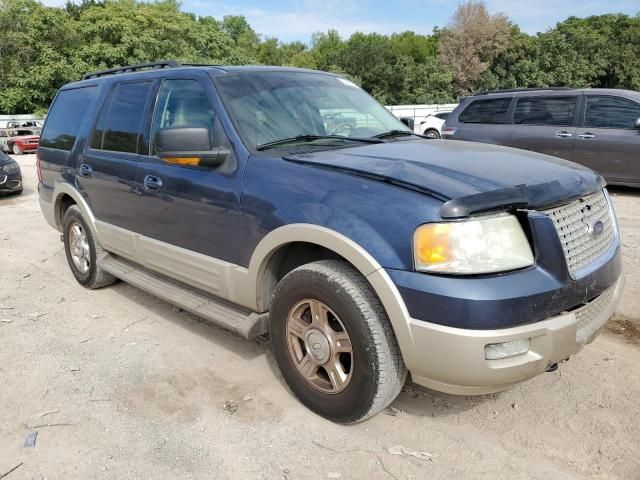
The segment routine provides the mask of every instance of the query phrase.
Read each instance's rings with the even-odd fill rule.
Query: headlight
[[[19,165],[16,163],[12,163],[1,167],[0,166],[0,170],[4,173],[9,174],[14,173],[19,171]]]
[[[413,246],[415,267],[418,271],[454,274],[477,274],[507,271],[532,265],[534,259],[529,243],[518,221],[513,215],[505,214],[501,215],[457,222],[425,224],[418,227],[414,234]]]

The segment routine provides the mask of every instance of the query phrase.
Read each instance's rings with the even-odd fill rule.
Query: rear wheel
[[[63,222],[63,237],[66,256],[70,267],[77,281],[86,288],[92,289],[99,288],[114,283],[116,279],[100,267],[97,261],[104,253],[92,230],[82,216],[81,211],[76,205],[72,205],[66,211]]]
[[[406,379],[407,373],[392,329],[382,305],[366,280],[346,262],[337,260],[325,260],[304,265],[287,274],[277,285],[270,311],[270,331],[274,353],[281,372],[292,391],[308,408],[320,415],[333,421],[344,424],[357,423],[374,415],[389,405],[399,393]]]
[[[424,132],[424,136],[428,137],[430,139],[437,139],[441,138],[441,137],[438,131],[434,129],[429,129]]]
[[[21,148],[20,148],[18,144],[13,144],[11,148],[13,154],[17,155],[21,155],[23,152]]]

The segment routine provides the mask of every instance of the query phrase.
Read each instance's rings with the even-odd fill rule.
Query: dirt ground
[[[306,410],[285,387],[266,342],[248,342],[207,324],[122,282],[98,291],[86,291],[75,282],[68,268],[59,235],[44,222],[37,200],[34,155],[17,156],[25,177],[25,194],[0,200],[0,479],[32,479],[372,479],[640,479],[640,280],[638,255],[640,194],[630,190],[612,190],[622,229],[627,285],[617,316],[603,335],[555,373],[545,374],[499,394],[477,397],[457,397],[407,386],[391,410],[352,428],[334,425]],[[24,446],[29,432],[37,432],[35,447]]]

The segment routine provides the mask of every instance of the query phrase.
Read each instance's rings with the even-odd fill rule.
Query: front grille
[[[571,203],[542,212],[549,216],[553,221],[562,244],[569,271],[572,276],[583,267],[587,266],[603,254],[611,245],[615,237],[615,227],[610,208],[604,190],[584,197]],[[598,235],[594,231],[594,227],[598,222],[602,222],[602,230]]]
[[[585,305],[574,311],[576,317],[578,330],[588,325],[599,316],[602,311],[609,305],[613,297],[614,291],[613,287],[605,291],[597,297]]]
[[[608,289],[582,307],[574,311],[577,323],[576,336],[576,341],[581,344],[588,343],[596,336],[599,331],[609,318],[608,316],[602,316],[605,311],[611,304],[615,291],[615,286]]]

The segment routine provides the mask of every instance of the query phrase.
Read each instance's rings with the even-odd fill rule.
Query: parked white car
[[[441,138],[441,130],[447,117],[452,112],[440,112],[436,113],[433,113],[426,116],[420,121],[416,128],[417,132],[430,138],[437,139]]]

